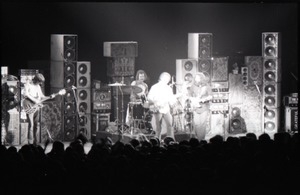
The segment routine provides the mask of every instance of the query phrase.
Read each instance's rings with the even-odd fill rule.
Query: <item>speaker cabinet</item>
[[[234,74],[230,73],[229,76],[229,103],[232,104],[239,104],[243,103],[244,99],[243,98],[244,86],[243,81],[244,77],[243,74]]]
[[[264,127],[265,133],[269,133],[272,134],[277,133],[280,127],[280,108],[267,108],[265,109],[264,110]]]
[[[192,84],[193,80],[198,68],[197,69],[198,64],[198,60],[194,59],[176,59],[176,78],[177,84],[181,85],[185,82],[187,82],[189,86],[190,85]]]
[[[99,89],[92,89],[92,112],[97,113],[110,112],[111,108],[111,92],[110,87],[102,87]]]
[[[107,57],[137,57],[138,55],[138,43],[136,42],[130,41],[132,42],[104,42],[103,46],[104,56]]]
[[[213,38],[213,34],[211,33],[188,33],[188,58],[193,59],[211,59],[212,57]]]
[[[91,63],[88,61],[78,61],[77,64],[77,74],[76,78],[77,87],[80,88],[90,88],[91,86]]]
[[[83,134],[89,141],[91,138],[91,114],[85,114],[80,116],[79,117],[78,121],[79,119],[78,135],[81,134]]]
[[[7,102],[4,103],[7,105],[2,105],[3,107],[7,106],[7,110],[8,110],[19,107],[20,103],[21,96],[20,91],[21,93],[20,86],[20,82],[18,81],[7,81],[7,95]]]
[[[276,108],[280,107],[281,103],[281,83],[265,82],[263,86],[263,94],[264,99],[263,101],[263,105],[269,108]]]
[[[289,132],[291,132],[289,131],[294,132],[298,131],[298,107],[285,107],[285,131]]]
[[[51,61],[50,66],[50,86],[53,88],[69,88],[73,86],[76,86],[76,72],[77,66],[76,62],[66,61]]]
[[[245,133],[247,132],[247,128],[246,124],[245,119],[242,112],[242,104],[237,104],[239,105],[232,105],[230,106],[229,115],[230,119],[229,120],[229,134],[240,134]]]
[[[133,57],[108,57],[107,60],[107,75],[111,77],[120,76],[133,76],[135,71],[135,58]]]
[[[281,82],[281,60],[279,59],[272,59],[264,58],[263,61],[263,77],[264,81],[271,82]]]
[[[262,33],[262,53],[264,58],[280,58],[281,56],[281,34],[278,32],[266,32]]]
[[[230,57],[214,57],[212,61],[212,76],[211,80],[214,81],[227,81],[228,79],[228,58]],[[199,67],[201,67],[201,60],[199,60]]]
[[[16,108],[15,108],[8,111],[9,115],[9,120],[7,132],[5,131],[4,133],[3,130],[1,135],[2,137],[2,143],[5,142],[14,145],[19,145],[20,143],[20,117],[19,113]]]
[[[262,103],[263,99],[262,94],[262,90],[263,86],[261,85],[257,87],[255,86],[249,86],[245,88],[244,89],[242,99],[243,99],[242,104],[242,113],[246,123],[247,131],[247,132],[251,132],[257,134],[257,135],[262,134],[262,123],[263,125],[262,116],[263,112],[262,107]]]
[[[248,82],[246,83],[249,85],[262,85],[263,63],[263,58],[260,56],[245,56],[245,64],[248,68],[247,79]]]
[[[78,39],[77,35],[73,34],[51,34],[51,49],[50,47],[51,55],[51,61],[77,61],[78,55]]]
[[[207,82],[210,82],[212,78],[212,60],[208,59],[199,59],[198,62],[198,67],[197,71],[203,73],[208,79],[209,77],[209,81]]]
[[[78,124],[77,119],[77,115],[64,115],[64,133],[63,137],[64,141],[74,141],[77,135],[77,130]]]
[[[77,101],[79,112],[87,113],[91,113],[91,89],[89,88],[78,88],[77,91],[77,97],[78,97]]]

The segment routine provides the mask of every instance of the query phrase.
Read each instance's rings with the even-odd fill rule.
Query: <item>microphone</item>
[[[73,84],[71,88],[73,89],[77,89]]]

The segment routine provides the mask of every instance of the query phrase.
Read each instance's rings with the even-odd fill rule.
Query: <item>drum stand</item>
[[[116,118],[118,129],[123,136],[124,130],[124,107],[123,92],[121,88],[121,86],[119,86],[119,88],[121,92],[121,116],[122,114],[121,119],[121,124],[119,121],[119,113],[118,100],[119,102],[118,97],[118,88],[116,91],[116,97],[117,95],[116,101],[117,109],[116,107],[117,112],[117,116]],[[120,128],[119,126],[120,124]]]
[[[146,126],[145,123],[145,114],[143,110],[143,118],[141,119],[135,119],[134,116],[133,107],[134,109],[134,104],[130,104],[129,102],[130,110],[129,114],[130,116],[130,125],[129,130],[130,128],[130,134],[132,135],[136,134],[134,132],[141,129],[140,127],[141,125]]]

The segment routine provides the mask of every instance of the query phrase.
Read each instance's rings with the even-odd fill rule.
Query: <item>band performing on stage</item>
[[[35,144],[44,142],[48,140],[57,140],[72,141],[78,136],[85,136],[87,140],[94,141],[104,136],[117,137],[117,140],[132,139],[142,135],[150,137],[155,137],[161,141],[167,137],[176,140],[195,138],[199,140],[207,140],[219,134],[225,138],[231,136],[241,136],[251,132],[257,135],[265,133],[272,135],[280,130],[280,119],[279,114],[281,109],[280,92],[280,65],[278,53],[273,54],[267,49],[271,46],[278,48],[279,42],[266,46],[270,42],[278,39],[281,33],[276,32],[262,33],[264,50],[261,56],[245,56],[244,63],[234,61],[229,64],[229,57],[213,57],[212,52],[212,33],[188,33],[188,59],[176,59],[175,76],[166,71],[159,73],[156,83],[151,83],[149,75],[144,69],[138,69],[135,73],[135,59],[137,55],[138,43],[133,41],[115,42],[104,42],[104,56],[107,60],[107,71],[108,83],[101,82],[101,78],[91,79],[92,66],[90,61],[79,61],[71,49],[76,50],[78,42],[77,35],[51,34],[51,56],[49,81],[44,78],[42,66],[38,63],[31,65],[31,69],[20,69],[18,77],[9,75],[6,67],[2,67],[2,119],[1,142],[12,144]],[[286,131],[294,132],[296,128],[291,118],[291,112],[296,109],[290,107],[292,101],[298,102],[298,94],[294,93],[284,98],[285,108]],[[45,90],[53,94],[45,97]],[[65,49],[64,57],[58,52]]]

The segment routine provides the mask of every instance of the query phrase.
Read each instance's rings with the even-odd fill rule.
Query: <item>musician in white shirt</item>
[[[173,94],[172,88],[168,85],[171,79],[171,75],[166,72],[162,72],[159,77],[159,81],[150,88],[149,92],[147,97],[149,102],[150,108],[153,112],[153,118],[156,128],[154,129],[156,133],[156,136],[161,140],[162,125],[164,121],[166,128],[167,136],[170,137],[174,138],[174,133],[172,127],[172,116],[170,110],[170,105],[172,105],[176,102],[176,98]]]

